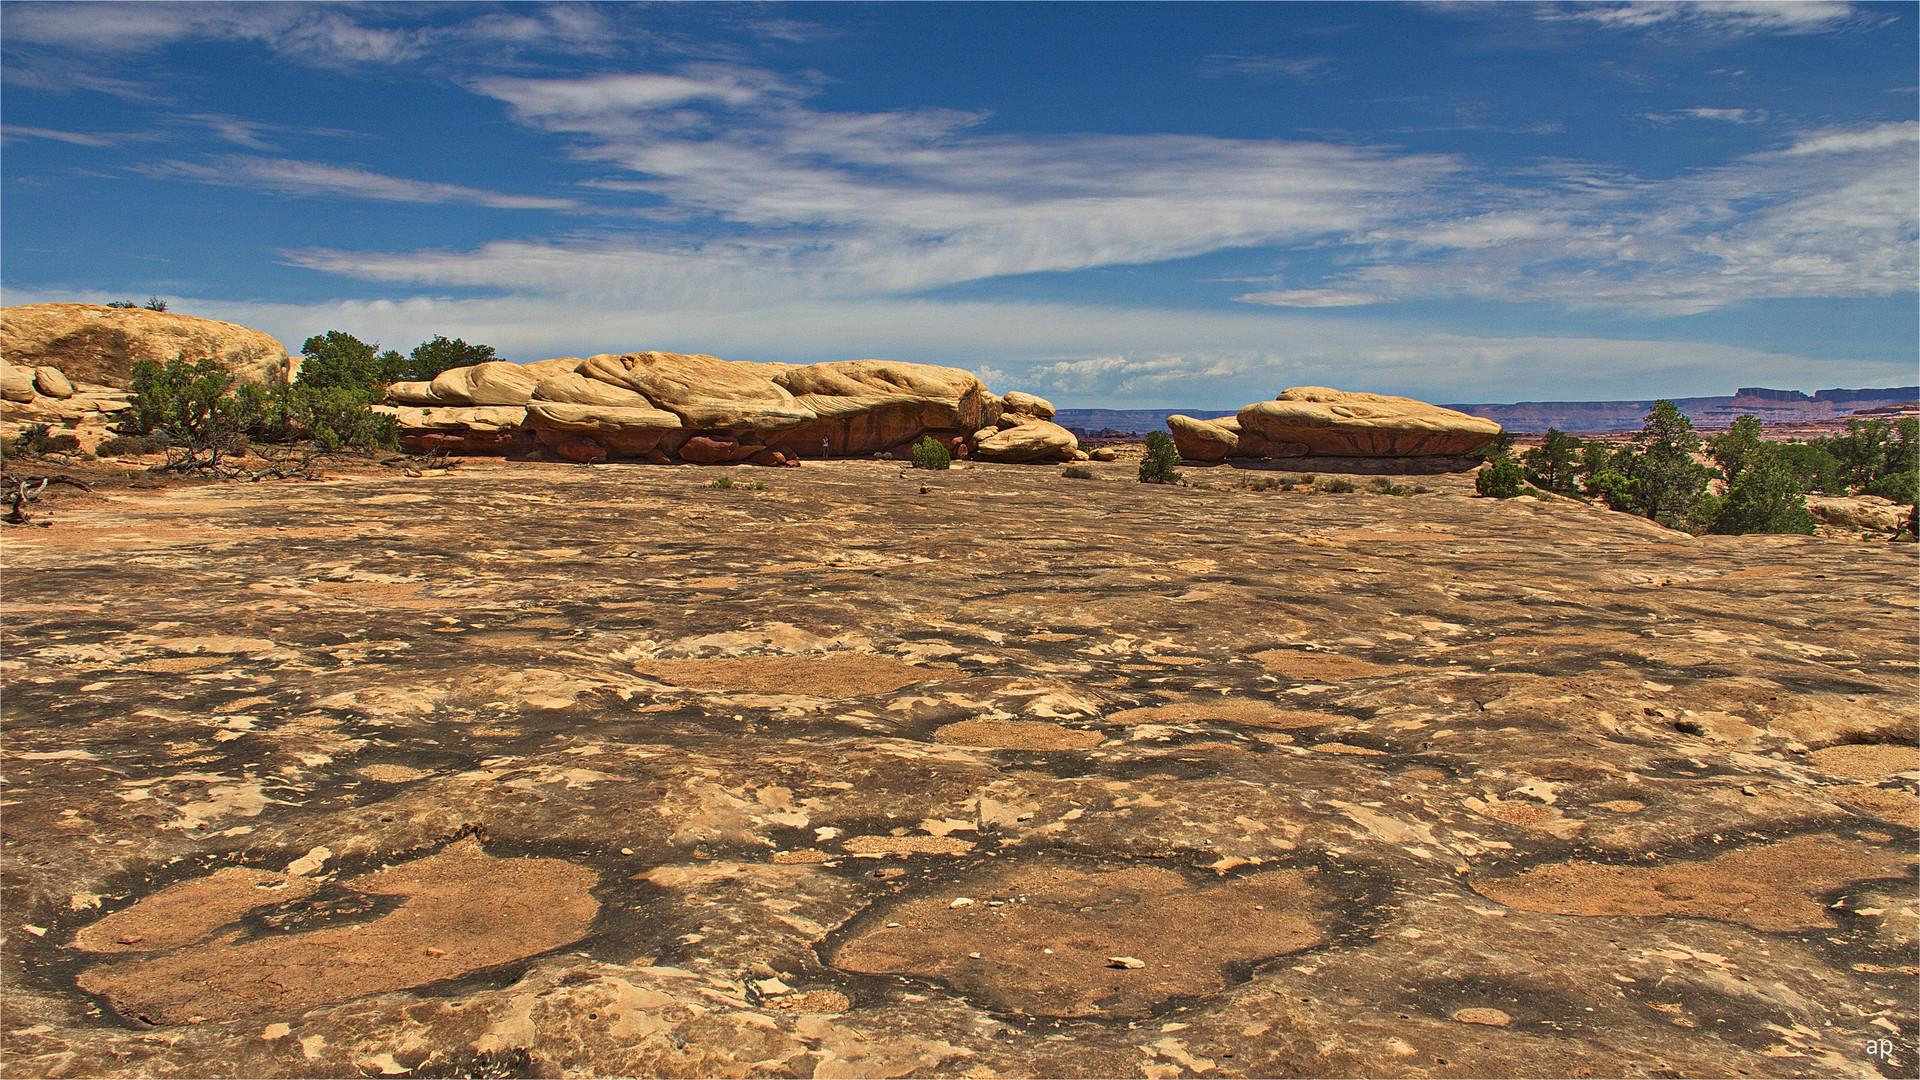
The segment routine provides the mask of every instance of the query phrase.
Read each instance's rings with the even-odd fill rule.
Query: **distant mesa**
[[[1742,415],[1751,415],[1768,424],[1825,420],[1888,409],[1920,401],[1920,386],[1861,389],[1822,389],[1810,395],[1800,391],[1744,386],[1735,395],[1669,399],[1700,428],[1723,428]],[[1496,421],[1509,431],[1535,433],[1553,428],[1572,433],[1598,434],[1639,429],[1656,401],[1649,400],[1519,402],[1511,404],[1453,404],[1446,407]]]
[[[48,303],[0,308],[0,356],[16,368],[55,368],[73,382],[120,389],[129,388],[133,364],[146,359],[161,364],[179,358],[194,360],[213,358],[233,372],[240,381],[267,384],[290,382],[297,374],[301,359],[269,334],[231,323],[139,308],[119,308],[77,303]]]
[[[1315,387],[1298,387],[1285,390],[1274,399],[1246,405],[1236,416],[1204,420],[1175,413],[1166,420],[1177,450],[1186,460],[1206,462],[1237,458],[1303,458],[1307,457],[1390,458],[1463,456],[1485,449],[1502,431],[1498,423],[1409,398]]]
[[[1056,409],[1047,400],[1023,393],[995,394],[970,372],[948,367],[868,359],[805,365],[735,362],[700,354],[639,352],[546,360],[524,365],[496,361],[447,371],[431,381],[391,384],[383,410],[398,418],[403,446],[416,452],[519,454],[546,450],[568,460],[584,462],[624,459],[663,463],[795,465],[806,458],[882,455],[906,458],[915,442],[930,436],[956,456],[999,462],[1062,462],[1089,459],[1073,434],[1050,420]]]

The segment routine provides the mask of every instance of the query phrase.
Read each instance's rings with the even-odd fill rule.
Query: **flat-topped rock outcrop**
[[[1501,433],[1500,424],[1410,398],[1314,387],[1294,387],[1272,399],[1243,407],[1236,417],[1205,420],[1177,414],[1168,418],[1168,426],[1181,457],[1195,461],[1218,461],[1226,458],[1367,457],[1436,457],[1475,454]]]
[[[244,382],[271,384],[290,382],[297,373],[301,359],[269,334],[232,323],[140,308],[119,308],[77,303],[48,303],[0,308],[0,354],[7,362],[25,368],[54,367],[71,380],[126,390],[134,364],[145,359],[162,364],[177,358],[218,360]]]
[[[955,455],[1010,462],[1085,460],[1074,435],[1050,421],[1053,404],[1027,393],[994,394],[973,374],[956,368],[870,359],[805,365],[729,361],[706,355],[654,351],[547,360],[525,365],[494,362],[446,371],[430,382],[397,382],[388,388],[389,411],[401,424],[403,444],[414,450],[513,453],[545,448],[570,461],[641,459],[659,462],[794,464],[805,458],[908,454],[913,443],[931,435]]]

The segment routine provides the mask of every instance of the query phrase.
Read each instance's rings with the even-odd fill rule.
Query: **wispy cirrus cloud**
[[[1322,282],[1237,296],[1244,303],[1278,307],[1337,307],[1431,298],[1538,301],[1664,315],[1699,312],[1755,298],[1890,295],[1913,288],[1916,131],[1912,122],[1794,134],[1783,148],[1654,181],[1573,161],[1498,172],[1454,158],[1321,143],[1179,135],[1007,135],[982,132],[982,114],[949,111],[829,112],[810,107],[811,85],[760,70],[712,64],[578,79],[487,78],[472,84],[526,126],[570,137],[569,154],[608,167],[597,189],[652,197],[655,229],[494,242],[469,251],[292,253],[296,264],[371,280],[564,292],[700,304],[709,296],[780,298],[891,295],[1005,275],[1160,262],[1241,246],[1336,250],[1347,269]]]
[[[1305,308],[1353,307],[1386,302],[1388,298],[1378,294],[1326,289],[1295,289],[1251,292],[1235,296],[1234,301],[1267,306]]]
[[[42,139],[80,146],[102,148],[122,146],[132,142],[150,140],[153,136],[139,133],[116,133],[74,132],[17,125],[7,125],[0,129],[0,138],[8,140],[19,138]]]
[[[1859,22],[1863,15],[1853,4],[1828,0],[1795,0],[1781,3],[1774,0],[1701,0],[1684,4],[1665,0],[1634,0],[1616,3],[1563,3],[1544,5],[1537,9],[1537,18],[1583,22],[1610,28],[1668,30],[1698,29],[1736,33],[1814,33],[1846,28]]]
[[[450,184],[421,181],[384,175],[363,169],[318,162],[236,155],[228,155],[205,162],[163,161],[137,168],[147,175],[268,191],[297,196],[333,196],[406,203],[455,203],[511,210],[585,211],[591,208],[577,200],[496,192]]]
[[[1242,78],[1263,81],[1279,78],[1305,80],[1332,73],[1333,63],[1330,57],[1298,57],[1273,55],[1220,53],[1204,56],[1198,67],[1198,75],[1211,79]]]

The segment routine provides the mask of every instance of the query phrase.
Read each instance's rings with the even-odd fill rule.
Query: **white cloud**
[[[1278,77],[1304,81],[1324,72],[1331,67],[1331,59],[1324,57],[1290,57],[1253,54],[1212,54],[1203,58],[1197,72],[1204,78],[1242,77],[1262,81]]]
[[[239,186],[303,196],[337,196],[406,203],[462,203],[500,209],[528,209],[579,211],[588,208],[577,200],[501,193],[448,184],[428,182],[388,176],[361,169],[318,162],[230,155],[202,164],[173,161],[160,162],[139,169],[147,174],[228,186]]]
[[[1247,293],[1233,297],[1235,301],[1269,306],[1307,308],[1364,306],[1384,302],[1388,299],[1375,294],[1335,290],[1280,290]]]
[[[1718,108],[1696,107],[1681,111],[1686,115],[1699,119],[1720,121],[1741,124],[1764,123],[1769,115],[1767,111],[1738,108]]]
[[[123,134],[71,132],[16,125],[8,125],[0,129],[0,138],[11,139],[24,137],[42,139],[89,147],[100,148],[122,145],[133,137]]]
[[[1615,399],[1731,393],[1736,383],[1791,388],[1911,384],[1911,362],[1838,361],[1685,340],[1634,341],[1587,337],[1494,337],[1452,333],[1429,326],[1321,320],[1276,309],[1206,312],[1048,304],[879,299],[811,301],[739,307],[637,309],[570,297],[509,297],[462,300],[431,298],[291,304],[169,297],[172,310],[256,326],[294,347],[310,335],[337,328],[403,351],[438,333],[492,345],[513,360],[653,349],[706,352],[733,359],[808,361],[873,357],[947,364],[983,373],[995,390],[1026,389],[1077,407],[1234,408],[1296,385],[1320,385],[1413,395],[1434,402]],[[6,304],[119,296],[8,292]]]
[[[316,250],[289,254],[295,264],[368,280],[591,297],[607,302],[677,307],[895,295],[993,276],[1167,261],[1232,247],[1335,247],[1352,270],[1309,288],[1246,293],[1240,301],[1275,306],[1354,306],[1388,297],[1544,301],[1652,314],[1692,313],[1756,298],[1891,295],[1914,288],[1915,124],[1799,134],[1787,149],[1651,181],[1566,161],[1506,175],[1470,171],[1456,159],[1324,144],[1179,135],[991,135],[978,132],[979,115],[942,111],[834,114],[806,106],[807,88],[752,69],[706,64],[674,72],[563,80],[491,79],[475,83],[525,123],[578,137],[570,152],[611,169],[588,185],[657,199],[639,211],[653,226],[497,242],[466,251],[367,252]]]
[[[1806,33],[1827,31],[1853,25],[1860,16],[1852,4],[1822,0],[1701,0],[1685,3],[1662,0],[1636,0],[1624,3],[1550,5],[1539,10],[1541,18],[1583,21],[1619,29],[1660,29],[1697,28],[1718,32],[1741,33],[1763,32]]]

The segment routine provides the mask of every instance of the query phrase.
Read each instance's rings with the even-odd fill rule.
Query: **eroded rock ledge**
[[[387,412],[397,417],[408,450],[509,454],[547,449],[565,459],[584,462],[624,458],[669,463],[793,465],[805,458],[908,454],[913,443],[931,435],[955,456],[1003,462],[1085,461],[1074,435],[1051,421],[1052,403],[1020,392],[997,396],[972,374],[956,368],[868,359],[808,365],[733,362],[706,355],[644,352],[547,360],[524,365],[494,362],[449,370],[430,382],[403,382],[389,386]]]
[[[1218,461],[1231,458],[1366,457],[1438,457],[1470,455],[1489,445],[1501,432],[1500,424],[1414,399],[1317,387],[1295,387],[1284,391],[1273,400],[1246,405],[1235,417],[1204,420],[1178,414],[1168,417],[1168,426],[1181,457],[1193,461]]]

